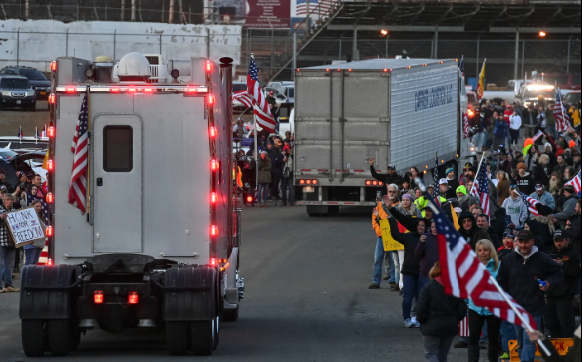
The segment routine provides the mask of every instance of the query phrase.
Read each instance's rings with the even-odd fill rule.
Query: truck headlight
[[[33,90],[27,90],[26,92],[26,96],[33,96],[35,95],[35,91]]]
[[[10,96],[10,91],[3,91],[1,92],[2,96]]]

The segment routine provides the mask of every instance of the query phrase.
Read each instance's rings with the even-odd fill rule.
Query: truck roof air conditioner
[[[123,56],[120,60],[118,64],[118,76],[121,82],[146,82],[151,76],[150,65],[146,57],[140,53],[136,52],[132,52]]]

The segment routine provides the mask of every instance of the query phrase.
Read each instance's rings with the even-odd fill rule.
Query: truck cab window
[[[130,172],[133,168],[133,129],[129,126],[107,126],[103,128],[104,136],[104,144],[103,149],[104,151],[103,158],[104,171],[111,172]]]

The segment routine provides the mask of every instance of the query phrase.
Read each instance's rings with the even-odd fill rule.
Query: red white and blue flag
[[[576,176],[571,180],[566,183],[565,185],[569,185],[573,186],[576,193],[581,192],[581,169]]]
[[[476,178],[471,191],[472,196],[477,196],[480,200],[482,209],[484,214],[490,215],[490,204],[488,180],[486,159],[483,157],[479,166]]]
[[[516,302],[511,296],[506,293],[501,294],[495,280],[480,261],[474,252],[435,203],[431,202],[427,205],[431,208],[436,225],[442,279],[446,294],[459,298],[471,300],[477,306],[486,308],[494,315],[516,325],[522,325],[522,321],[515,313],[508,303],[509,302],[517,309],[522,317],[535,329],[537,328],[535,322],[529,313]],[[425,194],[430,198],[426,190]]]
[[[237,101],[241,103],[247,108],[253,107],[253,103],[251,98],[247,90],[243,90],[232,94],[232,102]]]
[[[543,132],[540,130],[538,130],[538,131],[534,137],[532,138],[534,142],[538,140],[542,135],[543,137]]]
[[[525,194],[517,190],[515,190],[515,191],[522,199],[526,205],[531,214],[537,216],[539,215],[538,206],[543,204],[538,200],[528,196]]]
[[[22,126],[19,126],[19,129],[17,137],[20,139],[22,139],[24,136],[22,130]]]
[[[566,111],[562,102],[562,97],[559,88],[556,92],[556,101],[553,112],[556,124],[555,125],[557,132],[564,132],[570,127],[571,129],[570,123],[570,119]]]
[[[309,12],[309,15],[325,15],[336,5],[337,1],[333,0],[309,0],[309,7],[307,0],[296,0],[296,16],[298,17],[307,15]]]
[[[258,124],[263,129],[271,133],[276,131],[276,122],[269,108],[269,105],[265,98],[260,86],[258,75],[258,69],[253,58],[251,56],[247,81],[247,90],[253,101],[253,111]]]
[[[88,88],[83,99],[73,139],[71,150],[74,155],[72,168],[72,172],[69,193],[69,203],[78,207],[84,215],[86,211],[85,205],[87,186],[88,154],[88,108],[89,88]]]

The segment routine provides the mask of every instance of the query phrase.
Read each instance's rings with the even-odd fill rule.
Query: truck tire
[[[189,347],[189,333],[188,322],[166,322],[167,348],[170,355],[185,355]]]
[[[70,321],[66,319],[55,319],[47,321],[47,328],[49,349],[53,356],[68,356],[71,349],[71,330]]]
[[[28,357],[40,357],[44,355],[45,348],[45,344],[44,327],[45,324],[43,320],[38,319],[36,320],[21,320],[21,327],[22,343],[25,355]]]
[[[195,355],[202,355],[206,356],[211,355],[214,349],[216,334],[215,318],[213,321],[199,321],[191,322],[191,331],[192,345]]]
[[[223,320],[227,322],[232,322],[237,321],[239,314],[239,302],[238,305],[235,309],[223,309]]]

